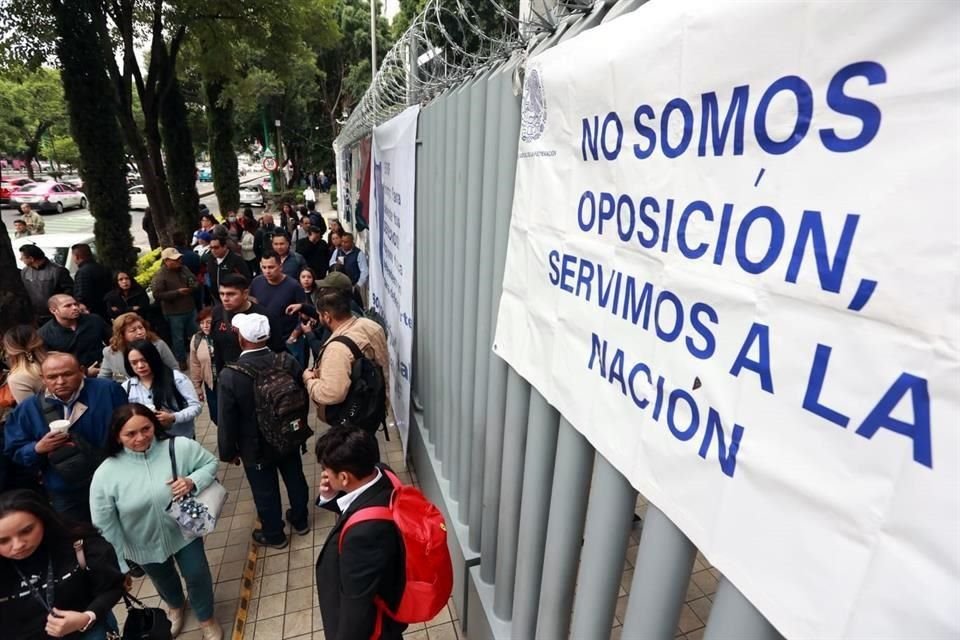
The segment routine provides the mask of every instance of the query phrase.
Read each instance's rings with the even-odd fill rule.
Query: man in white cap
[[[169,324],[171,336],[171,347],[182,369],[186,371],[186,342],[197,332],[196,317],[196,308],[194,302],[194,293],[198,287],[197,281],[189,269],[182,268],[182,255],[175,247],[164,248],[161,255],[162,266],[152,280],[151,286],[155,299],[160,301],[162,312]]]
[[[262,528],[252,533],[256,544],[280,549],[287,546],[278,475],[283,477],[290,505],[284,517],[295,533],[302,535],[309,533],[309,488],[303,472],[300,449],[282,454],[266,441],[257,417],[255,388],[258,375],[263,381],[265,372],[278,369],[289,374],[290,380],[284,393],[284,400],[301,398],[308,409],[309,403],[301,381],[302,368],[289,353],[275,353],[268,348],[271,332],[269,318],[258,313],[239,313],[231,319],[242,351],[237,361],[224,367],[218,380],[218,444],[220,460],[243,465],[251,489]],[[309,436],[310,432],[304,423],[303,436]]]

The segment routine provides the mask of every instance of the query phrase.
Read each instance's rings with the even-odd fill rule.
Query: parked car
[[[79,191],[83,191],[84,181],[79,177],[73,177],[69,178],[64,178],[60,181],[71,186],[75,189]]]
[[[145,210],[149,205],[147,197],[143,185],[137,185],[129,188],[129,206],[130,210]]]
[[[260,189],[263,191],[268,193],[271,192],[272,188],[271,178],[269,176],[265,176],[260,183]]]
[[[76,273],[78,266],[74,261],[70,249],[73,245],[84,243],[89,244],[92,251],[96,254],[95,237],[89,233],[59,233],[55,234],[45,234],[16,239],[12,239],[12,244],[16,258],[17,267],[21,269],[25,267],[20,260],[20,254],[19,250],[21,246],[32,244],[43,250],[47,258],[58,264],[67,268],[72,276]]]
[[[55,211],[59,213],[68,208],[86,208],[87,200],[84,193],[75,189],[68,184],[54,181],[28,184],[20,188],[11,195],[11,203],[16,206],[26,203],[39,212],[50,212]]]
[[[240,204],[261,207],[265,205],[263,192],[259,186],[251,185],[253,186],[241,186],[240,191]]]
[[[203,182],[213,182],[212,172],[211,168],[207,167],[203,167],[198,172],[198,181]]]
[[[26,185],[34,183],[34,181],[25,177],[20,177],[16,178],[4,178],[0,183],[0,206],[13,204],[11,202],[11,196],[13,192]]]

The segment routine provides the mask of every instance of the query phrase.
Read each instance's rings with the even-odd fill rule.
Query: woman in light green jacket
[[[166,603],[174,637],[181,631],[186,602],[176,565],[184,577],[190,602],[200,622],[204,640],[222,640],[222,631],[214,616],[214,600],[212,580],[201,537],[191,540],[184,537],[178,525],[164,510],[171,500],[202,491],[214,481],[218,466],[216,457],[191,438],[178,438],[174,440],[178,477],[172,477],[169,441],[154,412],[142,404],[129,404],[117,408],[113,415],[107,447],[108,457],[93,476],[90,492],[92,523],[101,530],[104,538],[114,546],[123,572],[128,570],[125,558],[140,564]]]

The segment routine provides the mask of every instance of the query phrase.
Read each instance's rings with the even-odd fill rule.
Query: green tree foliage
[[[96,28],[91,19],[91,6],[96,0],[57,0],[53,6],[58,31],[57,52],[61,65],[61,76],[69,112],[71,133],[84,160],[82,175],[91,213],[94,218],[94,232],[97,242],[99,257],[103,264],[114,269],[130,269],[136,257],[130,232],[131,221],[125,175],[125,155],[109,81],[103,69],[102,52],[96,38]]]
[[[33,179],[33,162],[37,159],[43,145],[58,128],[62,135],[68,120],[64,104],[64,96],[59,74],[56,70],[45,67],[32,71],[22,68],[9,71],[0,76],[0,150],[20,156],[28,162],[28,174]]]

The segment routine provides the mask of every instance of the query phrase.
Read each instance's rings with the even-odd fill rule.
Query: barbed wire
[[[411,104],[428,101],[448,88],[457,85],[481,71],[504,61],[538,35],[554,31],[561,15],[590,11],[594,0],[565,0],[549,11],[531,11],[531,15],[522,21],[496,0],[458,0],[452,5],[449,0],[430,0],[385,56],[373,81],[347,119],[334,143],[336,148],[344,148],[369,134],[372,128],[390,119]],[[497,31],[491,32],[490,25],[481,25],[480,9],[491,9],[501,19]]]

